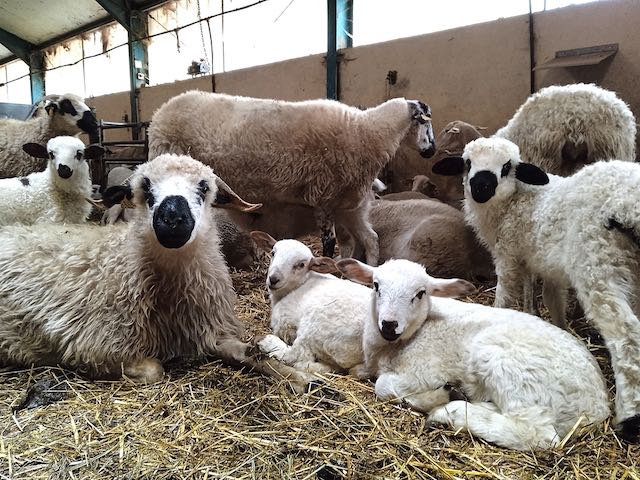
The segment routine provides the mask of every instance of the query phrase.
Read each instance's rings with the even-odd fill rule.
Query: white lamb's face
[[[55,180],[59,183],[69,182],[78,177],[89,178],[89,166],[85,156],[85,146],[82,141],[74,137],[55,137],[47,142],[47,151],[49,158],[49,165],[52,172],[55,172],[54,176]]]
[[[282,240],[275,243],[272,250],[272,256],[267,275],[266,284],[270,291],[279,293],[294,290],[305,282],[309,274],[309,264],[314,255],[309,248],[300,242],[295,240]]]
[[[462,157],[465,163],[464,185],[466,198],[471,198],[478,203],[486,203],[493,199],[504,200],[516,192],[515,167],[519,161],[519,150],[515,144],[501,139],[489,139],[481,138],[467,144]]]
[[[404,260],[392,260],[373,270],[373,315],[380,333],[383,338],[388,341],[405,340],[411,338],[427,318],[430,310],[429,277],[421,266],[415,263]]]

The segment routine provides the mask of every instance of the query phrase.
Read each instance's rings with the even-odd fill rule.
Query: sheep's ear
[[[262,207],[262,203],[255,204],[249,203],[240,198],[223,180],[216,176],[215,181],[218,189],[214,203],[215,207],[236,209],[245,212],[252,212]]]
[[[131,200],[133,196],[132,188],[128,185],[117,185],[108,188],[103,192],[102,196],[104,205],[108,208],[121,203],[126,198],[127,200]]]
[[[458,279],[443,279],[430,277],[430,295],[440,297],[457,297],[467,295],[473,293],[476,289],[474,285],[466,280]]]
[[[23,151],[24,151],[31,156],[37,158],[41,158],[45,159],[49,157],[48,152],[46,146],[41,145],[36,143],[27,143],[22,146]]]
[[[529,163],[521,162],[516,165],[515,174],[516,178],[522,182],[532,185],[544,185],[549,183],[549,177],[543,170],[536,166]]]
[[[359,283],[367,285],[372,285],[373,279],[374,268],[359,261],[351,258],[340,260],[335,263],[338,269],[346,278]]]
[[[267,233],[260,231],[253,231],[249,233],[258,248],[266,252],[271,252],[272,249],[276,242],[276,240]]]
[[[85,159],[95,159],[99,158],[104,154],[105,150],[104,148],[98,145],[94,144],[87,146],[84,151],[84,155]]]
[[[333,273],[338,271],[336,264],[334,260],[328,257],[314,257],[309,261],[308,269],[320,273]]]
[[[464,173],[464,161],[462,157],[458,156],[449,156],[451,157],[446,157],[433,165],[432,172],[436,174],[448,176],[452,176],[459,175]]]

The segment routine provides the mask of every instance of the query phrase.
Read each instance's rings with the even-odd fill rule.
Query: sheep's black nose
[[[496,175],[492,172],[488,171],[480,171],[473,176],[469,181],[470,186],[473,199],[479,203],[484,203],[490,200],[494,196],[498,183]]]
[[[389,321],[383,320],[381,323],[381,334],[383,338],[389,341],[393,341],[399,338],[400,334],[395,333],[398,326],[398,321]]]
[[[71,177],[74,171],[67,166],[65,165],[59,165],[57,171],[59,176],[64,179],[67,179]]]
[[[424,158],[431,158],[436,152],[436,147],[435,142],[432,142],[430,146],[426,149],[421,150],[420,155]]]
[[[86,110],[83,114],[81,118],[75,124],[83,131],[87,133],[92,133],[96,132],[98,128],[98,124],[95,116],[90,110]]]
[[[188,242],[195,225],[187,200],[181,196],[169,196],[162,201],[154,213],[153,222],[154,229],[157,238],[161,245],[167,248],[179,248]]]
[[[269,283],[269,287],[271,288],[277,285],[280,280],[276,275],[270,275],[268,278]]]

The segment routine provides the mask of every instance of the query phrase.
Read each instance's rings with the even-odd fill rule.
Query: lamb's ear
[[[314,257],[309,261],[308,269],[320,273],[333,273],[338,271],[336,264],[334,260],[328,257]]]
[[[105,150],[104,148],[98,145],[94,144],[87,146],[84,151],[84,158],[87,159],[95,159],[99,158],[104,154]]]
[[[276,242],[276,240],[267,233],[260,231],[253,231],[249,233],[258,248],[266,252],[271,252],[272,249]]]
[[[351,258],[340,260],[335,263],[338,269],[346,278],[359,283],[367,285],[372,285],[373,279],[374,268],[359,261]]]
[[[474,285],[466,280],[458,279],[443,279],[430,277],[430,295],[440,297],[457,297],[467,295],[473,293],[476,289]]]
[[[254,204],[246,202],[237,195],[223,180],[218,177],[215,177],[215,181],[218,189],[213,206],[221,208],[230,208],[246,212],[251,212],[262,207],[262,203]]]
[[[436,174],[448,176],[452,176],[459,175],[464,173],[464,161],[462,157],[458,156],[449,156],[451,157],[446,157],[433,165],[432,172]]]
[[[112,207],[113,205],[120,204],[126,198],[127,200],[131,200],[133,196],[132,188],[128,185],[117,185],[108,188],[103,192],[102,196],[104,205],[108,208]]]
[[[536,166],[529,163],[521,162],[517,164],[515,171],[515,177],[522,182],[532,185],[544,185],[549,183],[549,177],[543,170]]]
[[[48,152],[46,146],[41,145],[36,143],[27,143],[22,146],[23,151],[24,151],[31,156],[37,158],[41,158],[45,159],[49,157]]]

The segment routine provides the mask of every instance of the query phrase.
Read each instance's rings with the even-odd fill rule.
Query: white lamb
[[[338,269],[348,278],[375,287],[371,297],[370,315],[365,325],[363,340],[366,368],[378,376],[375,386],[376,395],[382,400],[405,401],[414,409],[428,413],[431,421],[448,424],[457,429],[466,428],[473,434],[504,447],[520,450],[552,447],[559,444],[576,424],[603,422],[609,416],[608,399],[603,377],[597,363],[582,343],[563,330],[529,314],[438,297],[453,297],[469,293],[473,286],[464,280],[454,279],[444,280],[429,276],[421,265],[405,260],[391,260],[376,269],[349,258],[337,262]],[[467,400],[449,400],[453,387],[461,389]]]
[[[567,287],[574,288],[587,317],[601,333],[609,350],[616,381],[616,418],[621,436],[631,441],[638,441],[640,434],[640,321],[634,310],[638,305],[640,254],[640,208],[637,189],[640,184],[640,164],[623,161],[598,162],[585,167],[570,177],[548,176],[536,166],[521,162],[518,147],[505,139],[477,139],[466,146],[462,157],[450,157],[435,165],[433,170],[443,174],[464,174],[465,212],[467,220],[492,253],[498,278],[495,305],[499,307],[508,306],[518,299],[532,273],[544,281],[543,298],[556,325],[564,326]]]
[[[566,176],[576,172],[585,165],[601,160],[617,159],[631,161],[635,161],[635,152],[636,122],[633,114],[628,106],[612,92],[591,84],[579,84],[551,86],[542,89],[529,97],[504,127],[498,130],[494,136],[512,141],[519,146],[522,159],[539,167],[550,173]]]
[[[104,149],[96,145],[85,146],[77,137],[59,136],[48,141],[46,146],[35,143],[28,143],[23,146],[24,151],[35,158],[49,159],[45,170],[24,177],[0,179],[0,225],[47,223],[80,223],[85,221],[91,212],[92,205],[87,200],[91,198],[92,188],[88,160],[100,157]]]
[[[252,232],[251,235],[259,248],[272,254],[266,282],[271,300],[271,327],[275,335],[267,335],[258,344],[262,351],[294,367],[314,372],[348,371],[362,377],[362,333],[370,300],[370,288],[326,274],[337,271],[334,260],[324,257],[315,257],[309,248],[298,241],[289,239],[277,241],[264,232]]]
[[[251,357],[252,346],[241,340],[245,328],[234,313],[235,295],[227,267],[219,250],[219,240],[211,212],[214,204],[248,210],[260,207],[243,201],[208,167],[187,156],[163,155],[138,167],[129,184],[105,191],[104,198],[107,205],[128,197],[136,206],[134,220],[121,226],[59,225],[12,226],[0,229],[0,363],[23,366],[60,364],[81,370],[93,377],[126,375],[140,381],[155,381],[163,376],[162,363],[175,358],[214,355],[224,360],[249,366],[267,374],[288,377],[299,391],[312,376],[271,359],[263,360]]]
[[[35,159],[24,153],[21,147],[27,143],[35,143],[44,144],[49,140],[57,136],[72,135],[82,132],[89,133],[96,133],[98,125],[95,115],[85,103],[82,98],[72,94],[48,95],[42,101],[42,108],[40,114],[26,121],[22,121],[11,119],[0,119],[0,178],[7,178],[27,175],[31,173],[41,171],[45,168],[46,162],[40,159]]]
[[[224,178],[244,197],[251,201],[268,199],[270,203],[294,203],[313,207],[322,235],[324,256],[332,256],[335,243],[332,229],[334,222],[345,229],[365,250],[368,262],[375,265],[378,260],[377,235],[368,223],[365,210],[361,208],[379,171],[394,155],[401,141],[415,125],[413,141],[424,156],[431,156],[435,151],[430,108],[421,102],[396,98],[364,111],[335,101],[319,100],[292,102],[234,96],[196,91],[191,91],[172,98],[154,113],[149,131],[149,158],[164,153],[187,153],[211,167]]]

